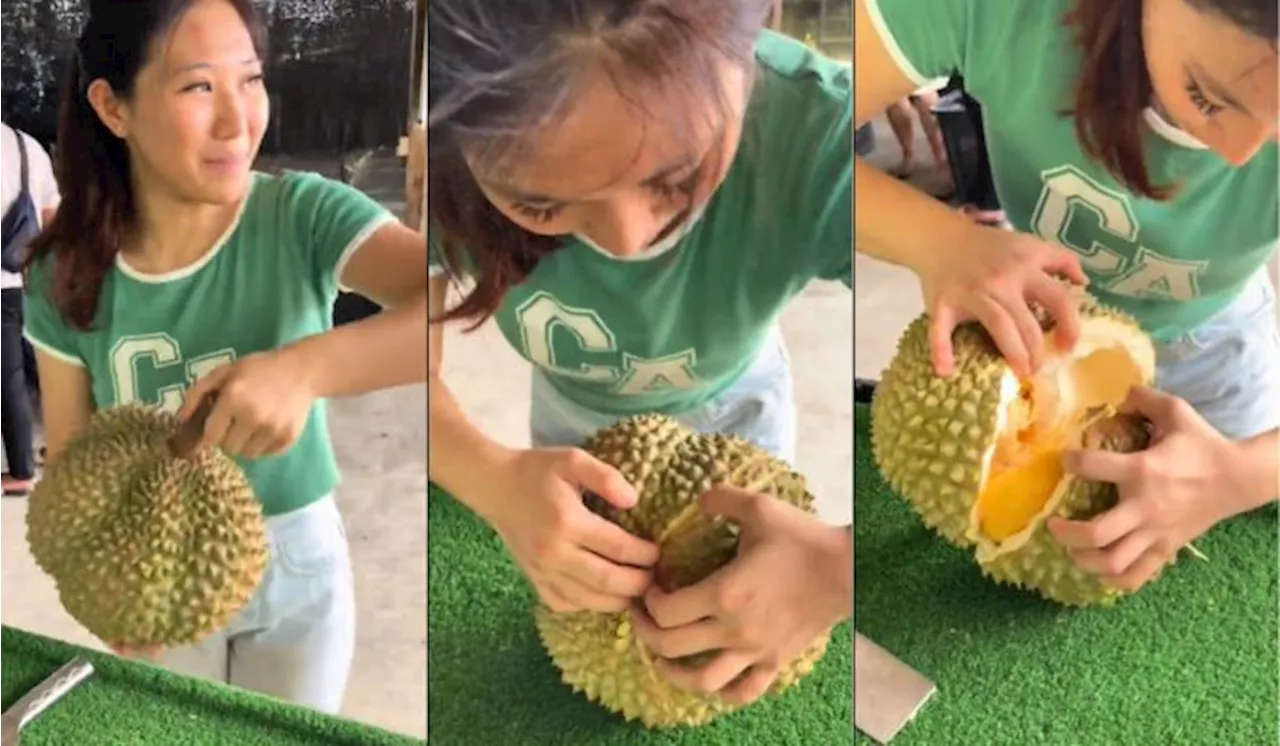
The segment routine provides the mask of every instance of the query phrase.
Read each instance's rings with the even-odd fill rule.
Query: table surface
[[[982,578],[970,553],[949,546],[922,525],[908,506],[885,486],[871,458],[867,434],[870,417],[866,406],[855,407],[855,627],[936,683],[937,692],[893,742],[893,746],[969,744],[1164,746],[1208,743],[1247,746],[1277,743],[1280,681],[1277,677],[1277,641],[1280,637],[1280,565],[1277,561],[1277,512],[1273,507],[1221,524],[1195,543],[1209,561],[1186,557],[1154,583],[1111,608],[1072,610]],[[859,744],[872,744],[859,733]]]
[[[494,532],[444,492],[432,487],[429,497],[429,621],[428,672],[429,742],[436,746],[552,746],[654,744],[683,744],[693,746],[739,746],[744,743],[768,746],[832,746],[849,743],[852,718],[852,632],[849,623],[835,628],[827,652],[811,674],[788,692],[698,728],[652,731],[599,707],[564,685],[537,637],[532,618],[534,595]]]
[[[128,660],[7,626],[0,630],[2,649],[3,708],[8,708],[50,674],[77,656],[88,659],[96,668],[93,674],[23,730],[22,746],[60,746],[112,744],[171,746],[208,746],[232,744],[239,746],[407,746],[424,742],[338,717],[333,717],[247,691],[175,674],[147,663]]]

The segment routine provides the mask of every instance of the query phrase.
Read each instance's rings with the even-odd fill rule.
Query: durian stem
[[[1202,561],[1209,561],[1207,556],[1203,553],[1191,543],[1187,543],[1184,548],[1196,558]]]

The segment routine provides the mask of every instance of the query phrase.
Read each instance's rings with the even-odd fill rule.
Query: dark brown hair
[[[90,330],[97,315],[103,283],[123,245],[137,227],[128,145],[107,129],[87,99],[88,86],[96,79],[105,79],[118,99],[129,100],[137,75],[156,51],[156,42],[174,26],[194,0],[149,0],[145,2],[94,1],[90,3],[87,22],[72,51],[61,93],[54,169],[62,198],[53,220],[29,245],[25,266],[28,273],[34,264],[47,258],[52,259],[52,272],[46,272],[54,305],[72,329]],[[260,55],[264,47],[262,31],[251,0],[228,0],[248,26]]]
[[[1074,104],[1068,113],[1074,115],[1077,135],[1086,153],[1103,164],[1124,185],[1138,195],[1155,199],[1165,199],[1173,192],[1170,186],[1153,184],[1145,160],[1145,134],[1142,112],[1151,103],[1153,88],[1147,69],[1143,40],[1143,0],[1077,0],[1066,20],[1067,25],[1075,29],[1077,43],[1084,56],[1083,68],[1074,93]],[[1251,34],[1276,44],[1277,34],[1277,0],[1184,0],[1201,12],[1217,14]]]
[[[434,0],[427,18],[428,30],[428,231],[455,279],[464,271],[476,284],[460,303],[434,322],[471,318],[474,329],[497,309],[510,288],[526,280],[540,259],[556,249],[562,238],[529,233],[502,215],[482,193],[470,169],[514,163],[532,132],[563,115],[581,71],[603,64],[620,90],[658,90],[683,96],[683,101],[672,100],[661,114],[665,122],[704,109],[698,103],[722,98],[716,63],[724,59],[749,68],[758,36],[774,8],[774,0],[533,0],[496,4],[482,0]]]

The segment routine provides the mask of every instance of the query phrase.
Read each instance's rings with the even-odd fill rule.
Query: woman
[[[344,530],[332,494],[340,478],[326,427],[324,399],[425,380],[427,303],[424,240],[359,191],[308,173],[269,176],[251,171],[269,118],[258,23],[249,0],[167,0],[142,3],[93,3],[63,91],[58,137],[58,176],[65,195],[54,221],[34,243],[28,266],[27,333],[38,353],[49,459],[57,456],[94,410],[137,401],[189,417],[205,396],[217,393],[203,441],[238,457],[264,506],[271,558],[262,587],[228,628],[199,645],[166,651],[123,651],[162,654],[165,665],[332,712],[339,710],[351,663],[355,620],[351,570]],[[385,314],[332,331],[330,313],[340,284],[392,307]]]
[[[428,18],[428,180],[433,306],[430,396],[429,477],[493,526],[546,605],[555,611],[634,609],[640,636],[667,659],[719,648],[722,652],[694,671],[667,670],[674,683],[742,702],[755,700],[808,641],[852,612],[850,528],[830,526],[759,496],[731,489],[708,492],[702,507],[741,521],[745,547],[732,567],[697,586],[668,594],[650,584],[658,548],[594,516],[583,506],[579,491],[587,488],[623,510],[637,497],[619,473],[576,449],[591,432],[631,413],[662,411],[697,429],[736,433],[784,459],[794,458],[795,416],[788,357],[774,324],[782,307],[814,279],[852,280],[852,100],[849,70],[764,27],[771,0],[599,0],[522,2],[498,18],[479,0],[435,0]],[[491,317],[534,370],[530,449],[514,449],[496,442],[467,420],[440,375],[443,322],[479,323]],[[446,313],[444,298],[451,275],[475,281],[463,299]]]
[[[931,78],[957,71],[982,107],[993,173],[1002,206],[1016,232],[983,227],[857,162],[857,239],[867,251],[916,269],[924,278],[936,369],[945,376],[952,368],[950,333],[959,321],[976,318],[988,329],[1013,367],[1023,374],[1038,368],[1046,345],[1026,301],[1041,302],[1063,327],[1054,344],[1073,345],[1079,325],[1052,273],[1065,272],[1089,286],[1100,299],[1133,314],[1158,343],[1158,389],[1133,391],[1127,406],[1152,418],[1159,434],[1153,447],[1138,454],[1069,453],[1065,466],[1077,474],[1118,484],[1122,502],[1092,522],[1056,522],[1050,528],[1083,568],[1132,590],[1151,579],[1175,551],[1221,521],[1271,502],[1280,494],[1276,462],[1280,441],[1280,337],[1276,330],[1274,292],[1264,270],[1277,241],[1277,7],[1274,0],[1043,0],[1017,3],[974,0],[859,0],[856,9],[857,121],[862,121]],[[945,253],[936,249],[939,235],[948,237]]]

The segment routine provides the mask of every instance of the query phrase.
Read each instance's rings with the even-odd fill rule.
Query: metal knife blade
[[[58,669],[26,694],[0,715],[0,746],[10,746],[17,743],[22,729],[58,700],[87,678],[94,672],[94,668],[90,662],[82,658],[75,658]]]
[[[917,671],[859,633],[855,633],[854,674],[855,724],[858,729],[880,744],[888,744],[915,716],[936,691],[935,685]]]

